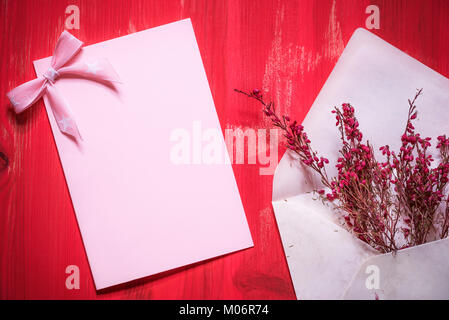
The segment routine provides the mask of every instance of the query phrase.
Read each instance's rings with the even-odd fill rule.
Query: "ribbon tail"
[[[47,97],[54,116],[57,124],[61,132],[70,136],[77,141],[82,140],[82,139],[75,121],[66,102],[53,85],[49,83],[47,87]]]
[[[75,76],[92,80],[100,82],[122,82],[112,66],[107,59],[101,58],[85,62],[77,62],[72,65],[59,69],[58,72],[60,76],[68,75]]]
[[[43,78],[36,78],[36,79],[26,82],[7,93],[7,96],[11,103],[16,113],[20,113],[32,105],[42,96],[45,91],[46,85],[46,80]]]

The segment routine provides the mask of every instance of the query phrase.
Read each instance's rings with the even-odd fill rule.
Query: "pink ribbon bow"
[[[71,65],[65,66],[80,50],[84,42],[82,42],[66,31],[63,31],[58,40],[51,63],[51,66],[42,76],[21,85],[10,91],[7,95],[16,113],[20,113],[32,105],[44,95],[48,96],[47,97],[60,131],[71,136],[76,139],[80,139],[81,137],[71,112],[63,98],[59,95],[54,86],[54,82],[59,78],[67,75],[80,77],[92,80],[106,82],[120,82],[119,78],[108,61],[104,59],[100,59],[90,62],[76,62]]]

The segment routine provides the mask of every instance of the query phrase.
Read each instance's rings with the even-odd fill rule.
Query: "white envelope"
[[[341,227],[332,209],[321,202],[310,192],[321,185],[316,176],[300,164],[293,153],[287,152],[280,161],[275,173],[273,185],[273,206],[297,299],[449,299],[449,239],[440,240],[400,251],[395,254],[380,254]],[[303,123],[312,143],[312,148],[330,159],[330,165],[326,168],[329,176],[336,176],[335,164],[340,146],[338,133],[331,110],[335,106],[347,102],[354,106],[365,139],[374,145],[377,159],[381,159],[378,147],[389,144],[392,150],[399,150],[401,143],[400,138],[405,128],[408,110],[407,99],[413,98],[418,88],[423,88],[423,94],[417,99],[418,115],[415,127],[422,135],[432,137],[434,148],[437,135],[449,133],[449,80],[366,30],[356,29],[334,69],[313,104]],[[378,276],[379,281],[373,287],[370,276]],[[433,156],[439,160],[437,149],[432,149]]]

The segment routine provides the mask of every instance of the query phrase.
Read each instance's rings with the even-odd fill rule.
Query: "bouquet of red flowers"
[[[363,142],[363,135],[355,114],[355,108],[348,103],[342,104],[341,108],[335,107],[332,112],[335,116],[338,130],[342,144],[338,161],[335,165],[338,170],[338,176],[328,177],[325,166],[329,164],[329,160],[312,149],[311,143],[303,126],[286,116],[280,116],[276,114],[274,103],[265,101],[260,91],[256,89],[250,92],[237,91],[260,102],[263,107],[263,112],[275,126],[281,129],[286,140],[286,147],[298,155],[301,162],[319,175],[324,188],[316,191],[320,198],[332,204],[341,216],[347,229],[374,248],[383,253],[394,251],[447,237],[449,228],[449,196],[444,192],[449,180],[449,139],[445,134],[438,137],[437,148],[440,154],[439,163],[435,164],[435,160],[429,152],[431,137],[423,137],[414,130],[413,121],[417,118],[416,101],[423,91],[419,89],[413,100],[408,100],[409,110],[404,132],[401,138],[402,144],[400,150],[394,151],[387,145],[379,148],[385,158],[381,162],[375,158],[372,146],[369,141]]]

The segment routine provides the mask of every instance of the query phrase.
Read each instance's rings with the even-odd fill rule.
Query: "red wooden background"
[[[80,8],[80,29],[70,31],[77,37],[90,44],[190,17],[193,24],[222,127],[265,128],[269,125],[262,116],[258,105],[233,92],[233,88],[251,89],[255,87],[263,88],[277,103],[279,110],[302,120],[354,30],[365,25],[367,5],[376,4],[380,9],[380,28],[375,33],[444,75],[449,77],[449,0],[386,0],[382,1],[350,0],[272,0],[180,0],[172,1],[128,0],[0,0],[0,149],[9,156],[9,166],[0,173],[0,299],[112,299],[295,299],[294,293],[271,205],[272,176],[260,176],[258,165],[234,165],[235,174],[255,244],[254,248],[163,275],[144,279],[102,292],[95,291],[79,231],[43,103],[39,102],[28,111],[18,116],[12,114],[5,94],[12,88],[35,77],[32,61],[52,54],[57,37],[64,28],[66,7],[73,3]],[[65,286],[65,267],[76,264],[80,269],[82,287],[78,290],[67,290]]]

